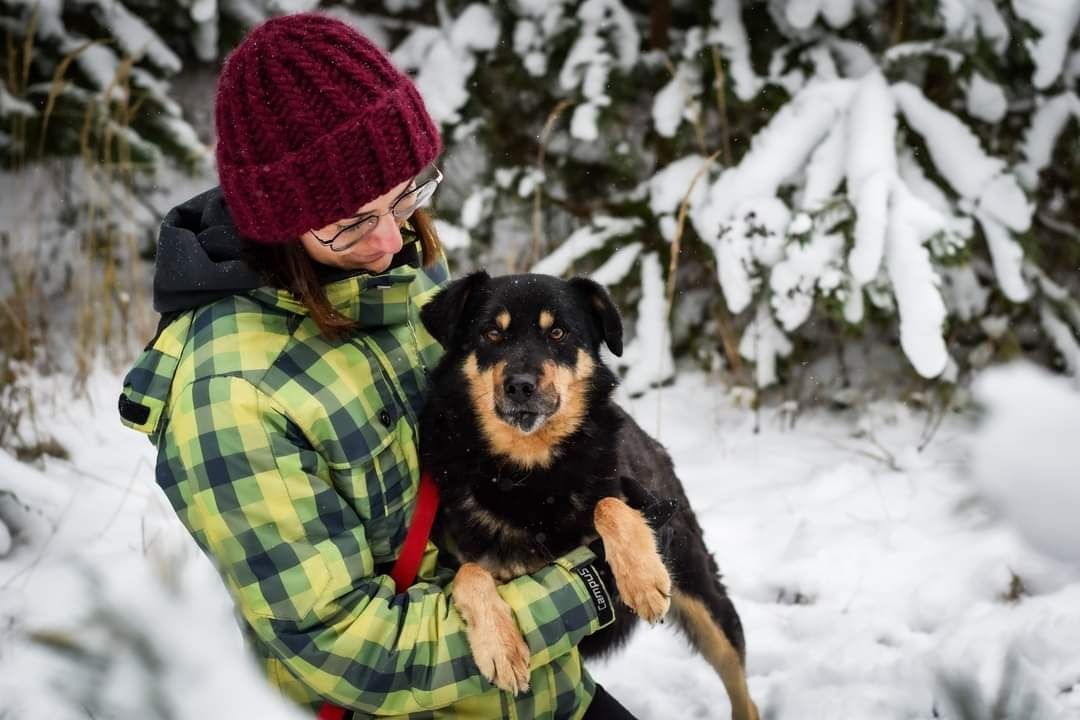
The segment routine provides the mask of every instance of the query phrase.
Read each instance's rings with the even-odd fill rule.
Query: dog
[[[446,351],[431,375],[429,394],[421,420],[421,464],[431,471],[440,493],[439,529],[449,537],[460,566],[454,578],[453,600],[464,620],[473,656],[484,676],[502,689],[516,693],[528,687],[529,651],[506,605],[496,591],[496,584],[541,568],[564,553],[599,538],[619,592],[615,622],[580,642],[584,658],[599,656],[625,643],[639,618],[653,623],[669,615],[720,676],[731,701],[733,720],[757,720],[758,713],[746,687],[744,631],[667,452],[611,399],[619,379],[600,359],[601,343],[617,356],[622,352],[622,320],[607,291],[592,280],[531,274],[491,277],[481,270],[449,284],[420,310],[422,323]],[[672,536],[667,558],[660,556],[655,535],[640,511],[627,505],[624,485],[629,480],[642,486],[649,496],[675,500],[678,506],[667,525]]]

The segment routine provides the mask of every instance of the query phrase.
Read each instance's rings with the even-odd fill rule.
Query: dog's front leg
[[[671,579],[658,551],[654,534],[642,514],[618,498],[606,497],[598,502],[594,511],[594,525],[602,539],[607,562],[611,568],[623,602],[645,620],[653,624],[665,615],[670,607]]]
[[[497,592],[495,582],[491,574],[476,563],[464,563],[456,573],[453,585],[453,597],[455,605],[466,624],[466,632],[474,658],[483,676],[500,688],[515,694],[528,689],[530,656],[529,649],[513,618],[510,608]]]

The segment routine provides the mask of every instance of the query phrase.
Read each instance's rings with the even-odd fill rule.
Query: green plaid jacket
[[[440,564],[437,547],[429,542],[416,584],[398,595],[388,574],[403,542],[418,490],[417,420],[424,401],[427,371],[438,361],[442,350],[419,322],[418,309],[448,278],[444,262],[429,270],[403,266],[377,276],[362,275],[325,286],[336,311],[360,321],[361,330],[337,342],[324,339],[302,305],[285,292],[262,288],[213,302],[175,319],[143,353],[125,379],[121,405],[128,404],[125,423],[149,435],[158,448],[156,480],[201,548],[214,560],[246,623],[252,645],[271,681],[293,700],[315,710],[324,699],[355,710],[357,717],[449,718],[579,718],[591,699],[595,686],[583,668],[576,643],[601,626],[584,584],[570,569],[595,559],[587,549],[578,549],[542,570],[498,588],[512,610],[532,652],[531,691],[516,698],[497,690],[478,673],[453,601],[452,571]]]

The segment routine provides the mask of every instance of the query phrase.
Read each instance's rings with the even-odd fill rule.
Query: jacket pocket
[[[347,468],[334,471],[335,485],[347,495],[363,522],[368,545],[375,565],[394,561],[406,533],[408,520],[415,504],[419,474],[415,446],[410,432],[404,442],[399,433],[407,428],[403,420],[398,429],[379,450],[361,462]]]

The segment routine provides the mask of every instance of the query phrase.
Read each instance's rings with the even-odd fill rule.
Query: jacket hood
[[[154,309],[160,313],[165,314],[194,308],[237,293],[252,290],[263,284],[259,274],[242,259],[245,241],[236,229],[226,208],[220,188],[215,187],[172,209],[164,218],[159,234],[153,287]]]

